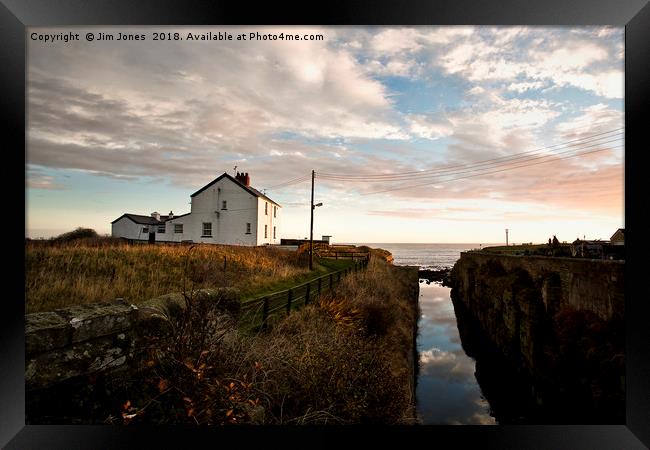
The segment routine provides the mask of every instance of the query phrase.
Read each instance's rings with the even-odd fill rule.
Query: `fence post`
[[[310,283],[308,283],[306,288],[305,299],[305,303],[303,304],[307,305],[309,303],[310,297]]]
[[[318,293],[319,299],[321,294],[322,277],[319,277],[318,280]]]
[[[286,307],[287,315],[290,314],[291,305],[293,297],[293,290],[289,288],[288,293],[287,305]]]
[[[263,302],[263,310],[262,325],[262,329],[265,330],[267,329],[268,325],[269,303],[269,299],[268,297],[264,297]]]

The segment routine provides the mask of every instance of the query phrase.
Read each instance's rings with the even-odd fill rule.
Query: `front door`
[[[155,242],[155,232],[149,232],[149,236],[148,243],[150,244],[154,244]]]

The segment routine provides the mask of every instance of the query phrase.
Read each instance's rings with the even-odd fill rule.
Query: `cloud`
[[[439,121],[432,120],[423,115],[407,115],[406,120],[409,124],[409,129],[414,135],[419,137],[433,140],[439,138],[449,136],[453,133],[453,129],[450,124]]]
[[[367,175],[418,171],[472,164],[623,126],[623,112],[609,99],[622,97],[621,28],[585,28],[576,33],[559,28],[493,27],[330,28],[310,27],[291,30],[325,34],[325,42],[260,42],[252,43],[169,42],[162,46],[150,41],[128,46],[106,43],[41,46],[30,41],[28,55],[28,165],[53,168],[81,170],[101,176],[161,180],[185,188],[196,188],[237,164],[252,174],[255,187],[271,186],[310,172]],[[362,194],[416,183],[388,183],[370,179],[360,184],[320,178],[317,185],[330,205],[353,204],[373,215],[432,218],[430,209],[398,206],[404,201],[501,199],[508,206],[519,202],[533,208],[541,205],[619,214],[622,193],[622,151],[610,150],[579,158],[453,181],[471,173],[432,178],[430,185],[381,194],[385,205],[369,206]],[[444,211],[432,217],[458,221],[493,218],[479,206],[475,212]],[[306,186],[299,185],[269,192],[294,204]],[[57,188],[56,180],[43,176],[28,187]],[[573,101],[566,88],[579,88],[589,101]]]
[[[617,130],[623,127],[624,119],[624,114],[622,110],[613,109],[602,103],[598,103],[589,106],[583,109],[580,114],[559,124],[554,128],[566,139],[579,139],[612,130]]]
[[[423,44],[420,42],[424,35],[414,28],[389,28],[374,34],[370,40],[370,48],[375,54],[384,55],[392,55],[407,52],[417,52],[423,48]]]
[[[454,352],[445,351],[433,346],[432,348],[419,352],[420,375],[429,376],[444,380],[465,383],[474,376],[475,366],[474,361],[465,355],[462,349]]]
[[[534,90],[542,88],[545,84],[540,81],[536,81],[532,82],[527,82],[511,83],[506,89],[517,92],[522,93],[529,90]]]
[[[30,163],[52,167],[98,171],[119,175],[160,176],[182,185],[192,184],[188,176],[202,177],[247,155],[268,155],[271,136],[280,130],[307,139],[408,139],[396,117],[385,86],[368,76],[359,64],[347,51],[311,43],[259,43],[252,47],[216,45],[212,43],[179,43],[162,46],[147,42],[137,46],[117,46],[108,51],[92,51],[89,46],[31,46],[28,85],[28,157]],[[308,153],[296,150],[289,155],[303,157]],[[285,150],[276,149],[274,155]]]
[[[62,184],[57,182],[53,176],[49,176],[42,173],[36,170],[30,170],[26,178],[26,187],[30,189],[58,190],[61,190],[67,188]]]
[[[366,37],[369,42],[369,50],[372,54],[382,56],[390,56],[407,53],[414,53],[434,47],[446,45],[458,39],[470,36],[474,33],[475,27],[451,26],[446,27],[439,27],[427,28],[421,27],[415,28],[393,27],[383,29],[378,32]]]
[[[587,90],[608,98],[623,98],[623,68],[619,45],[614,39],[612,45],[594,41],[599,35],[599,31],[585,35],[575,35],[557,30],[550,34],[547,29],[509,30],[505,33],[497,29],[484,29],[482,33],[474,33],[435,54],[431,61],[431,65],[440,67],[450,74],[461,76],[474,83],[500,82],[514,90],[520,92],[546,84],[561,87],[572,86]],[[618,38],[622,42],[622,33],[610,30],[609,39]],[[537,45],[530,45],[530,40]]]

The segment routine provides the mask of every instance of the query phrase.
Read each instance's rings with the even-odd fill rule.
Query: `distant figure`
[[[548,240],[548,245],[551,246],[552,242],[550,237]]]
[[[553,236],[552,245],[555,247],[559,246],[559,241],[555,235]]]

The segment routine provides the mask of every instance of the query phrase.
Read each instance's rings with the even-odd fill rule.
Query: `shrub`
[[[52,239],[57,242],[70,242],[76,240],[87,238],[98,238],[99,236],[94,229],[79,227],[74,230],[69,232],[64,233]]]

